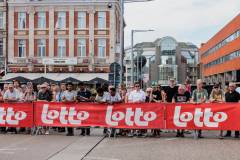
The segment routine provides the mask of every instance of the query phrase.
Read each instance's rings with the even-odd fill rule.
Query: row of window
[[[222,41],[218,43],[218,44],[211,48],[207,51],[200,56],[203,57],[210,55],[212,53],[213,53],[227,44],[236,39],[239,37],[240,37],[240,30],[239,30],[235,32],[231,35]]]
[[[77,48],[77,55],[80,57],[86,57],[87,48],[86,43],[86,39],[78,39]],[[37,41],[37,56],[40,57],[45,57],[46,55],[46,39],[40,39],[38,40]],[[58,57],[66,57],[66,51],[67,53],[66,46],[66,39],[58,39],[57,53]],[[98,39],[98,57],[102,58],[106,57],[106,39]],[[26,40],[18,40],[18,57],[25,57],[26,55]]]
[[[209,68],[216,65],[229,61],[235,58],[240,57],[240,50],[233,52],[232,53],[217,59],[205,65],[204,66],[205,70],[207,68]]]
[[[60,29],[66,29],[66,12],[60,11],[61,12],[57,12],[57,19],[56,21],[55,28]],[[86,19],[87,13],[82,11],[79,11],[77,14],[77,25],[78,29],[85,29],[87,28],[87,24]],[[38,12],[37,15],[37,27],[40,29],[46,29],[46,12]],[[98,28],[101,29],[105,29],[106,27],[106,12],[98,12],[98,22],[97,20]],[[18,29],[25,29],[26,27],[26,12],[18,12]]]

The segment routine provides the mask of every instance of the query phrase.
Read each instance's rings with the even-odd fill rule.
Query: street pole
[[[122,84],[123,74],[123,62],[124,46],[124,0],[120,0],[121,9],[120,24],[120,84]]]
[[[133,42],[134,44],[133,38],[134,34],[134,30],[131,30],[131,85],[133,85],[134,81],[134,64],[133,60],[134,56],[133,49]]]

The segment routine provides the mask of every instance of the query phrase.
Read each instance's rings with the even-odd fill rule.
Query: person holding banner
[[[192,95],[191,102],[195,104],[198,104],[207,102],[208,98],[208,94],[207,90],[203,88],[203,81],[200,79],[199,79],[196,81],[197,89],[195,89],[192,93]],[[195,130],[194,135],[194,137],[195,139],[200,138],[205,138],[202,135],[202,131],[200,130]]]
[[[128,97],[128,102],[131,103],[144,103],[146,99],[146,96],[144,91],[142,91],[140,87],[140,83],[139,82],[135,82],[134,85],[135,89],[132,91],[130,93]],[[136,131],[132,131],[127,135],[130,137],[134,136],[134,135],[138,136],[142,136],[141,133],[141,131],[140,133],[137,129]]]
[[[180,84],[178,88],[178,91],[174,96],[172,100],[172,103],[186,103],[190,102],[190,94],[187,90],[186,92],[186,88],[185,85]],[[184,137],[184,130],[177,130],[177,134],[176,137]]]
[[[80,82],[79,85],[80,90],[77,92],[77,101],[80,102],[89,102],[91,101],[90,97],[91,99],[91,93],[90,91],[86,89],[86,87],[83,82]],[[84,127],[86,128],[81,128],[81,134],[79,134],[83,136],[87,135],[90,136],[90,127]]]
[[[110,91],[106,99],[106,102],[111,105],[118,103],[121,103],[122,101],[120,94],[115,91],[117,90],[113,87],[109,89]],[[115,137],[116,133],[116,129],[112,128],[110,130],[109,128],[107,135],[108,133],[110,137]]]
[[[167,95],[163,98],[166,98],[166,102],[168,103],[172,103],[172,99],[175,94],[177,93],[177,89],[178,89],[176,85],[175,87],[175,79],[171,78],[169,81],[169,86],[166,87],[164,91],[166,94]]]
[[[213,88],[210,95],[210,102],[215,103],[221,103],[225,102],[225,95],[223,89],[222,91],[219,84],[215,84],[213,87]],[[219,138],[222,139],[223,139],[223,131],[220,131],[220,133]]]
[[[61,96],[62,102],[64,102],[71,103],[76,102],[76,93],[73,89],[73,85],[70,81],[68,84],[67,82],[67,90],[62,93],[62,98]],[[67,130],[67,135],[65,136],[74,136],[74,131],[72,127],[68,127]]]
[[[225,93],[225,97],[227,103],[228,102],[238,103],[240,99],[240,95],[236,90],[236,84],[234,83],[229,83],[229,88],[228,92]],[[224,137],[231,137],[231,132],[229,129]],[[235,138],[239,138],[239,131],[235,131]]]

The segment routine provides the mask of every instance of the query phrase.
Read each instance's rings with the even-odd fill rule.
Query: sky
[[[214,35],[237,15],[240,14],[240,0],[156,0],[149,2],[145,2],[125,3],[125,9],[124,16],[126,24],[125,33],[125,47],[131,46],[131,29],[154,29],[153,32],[138,33],[134,34],[134,43],[146,42],[150,42],[162,37],[167,36],[171,36],[175,38],[178,42],[191,42],[195,44],[199,47],[201,43],[207,42]]]

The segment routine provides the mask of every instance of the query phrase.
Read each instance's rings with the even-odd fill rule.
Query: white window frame
[[[18,57],[25,57],[26,55],[26,40],[18,40]],[[22,52],[22,54],[19,53]]]
[[[38,39],[37,42],[37,51],[38,53],[37,52],[38,57],[46,57],[46,39]]]
[[[56,26],[57,29],[66,29],[66,12],[62,11],[60,11],[59,13],[58,11],[58,16]]]
[[[106,39],[98,39],[98,57],[101,58],[105,58],[106,56]]]
[[[86,12],[84,12],[80,11],[79,13],[78,11],[78,29],[85,29],[86,27]]]
[[[18,12],[18,29],[26,29],[26,12]]]
[[[0,29],[3,29],[4,27],[4,23],[5,25],[4,20],[4,13],[2,12],[0,12]]]
[[[105,29],[106,27],[106,12],[104,12],[100,11],[99,13],[98,11],[98,28],[101,29]]]
[[[86,45],[86,39],[78,39],[78,44],[77,49],[78,57],[86,57],[86,48],[87,50]]]
[[[45,29],[46,27],[46,12],[38,12],[38,28],[41,29]]]
[[[66,39],[58,39],[58,57],[66,57]]]

